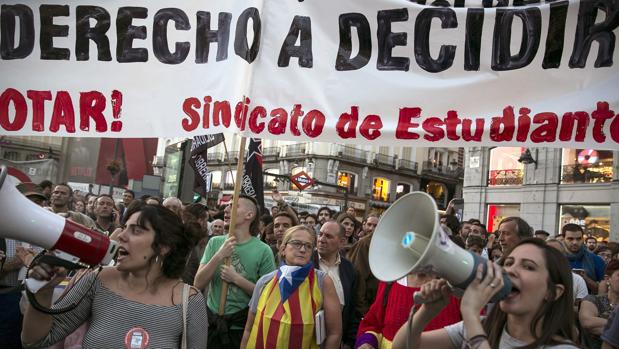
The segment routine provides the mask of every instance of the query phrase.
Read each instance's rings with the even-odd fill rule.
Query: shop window
[[[493,232],[497,230],[502,219],[509,217],[516,216],[520,216],[520,205],[496,204],[490,204],[488,205],[487,230],[489,232]]]
[[[490,160],[488,182],[488,186],[501,186],[522,185],[523,181],[523,173],[524,165],[518,162],[518,160],[524,149],[519,147],[497,147],[490,150]]]
[[[396,187],[396,199],[397,199],[406,194],[411,192],[411,185],[407,183],[398,183]]]
[[[378,177],[374,179],[373,186],[373,194],[372,196],[373,200],[388,202],[389,200],[390,185],[390,181],[384,178]]]
[[[613,173],[613,152],[609,151],[588,149],[563,149],[562,154],[562,169],[561,184],[586,183],[603,183],[612,181]]]
[[[352,194],[356,193],[357,181],[357,175],[353,173],[342,171],[338,171],[337,184],[339,186],[340,186],[348,188],[350,194],[351,193]]]
[[[576,224],[582,227],[587,235],[592,235],[599,239],[606,239],[609,237],[610,229],[610,205],[560,205],[560,210],[559,233],[565,224],[572,223]]]
[[[270,190],[277,189],[279,179],[275,177],[266,175],[265,177],[264,175],[264,188]],[[270,173],[274,174],[278,174],[280,173],[279,169],[267,169],[264,171]]]

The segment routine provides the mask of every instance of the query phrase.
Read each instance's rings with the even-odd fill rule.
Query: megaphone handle
[[[413,295],[414,304],[417,305],[423,304],[427,302],[426,301],[423,297],[422,298],[421,291],[415,291]]]
[[[27,278],[23,281],[26,287],[29,291],[33,293],[37,293],[40,289],[49,283],[49,281],[39,280],[38,280],[31,278]]]

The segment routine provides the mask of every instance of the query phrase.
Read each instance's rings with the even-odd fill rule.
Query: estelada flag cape
[[[280,273],[275,273],[274,277],[264,288],[260,296],[254,321],[248,342],[247,348],[258,349],[319,348],[316,342],[315,331],[315,315],[322,307],[322,295],[318,282],[315,269],[312,267],[306,278],[288,298],[282,302],[279,284]]]

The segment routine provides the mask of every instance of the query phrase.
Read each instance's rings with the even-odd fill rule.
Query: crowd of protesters
[[[64,348],[98,347],[279,348],[564,348],[619,348],[619,244],[590,237],[579,224],[566,224],[557,232],[536,230],[520,217],[502,218],[495,231],[489,231],[477,217],[461,221],[449,212],[440,216],[440,225],[457,246],[488,259],[486,275],[479,270],[465,292],[456,298],[446,281],[428,273],[414,272],[394,282],[377,281],[369,266],[369,246],[381,216],[373,212],[359,218],[353,207],[337,212],[325,206],[315,212],[297,212],[277,191],[272,194],[275,205],[265,210],[252,197],[240,196],[237,201],[234,232],[229,230],[233,210],[229,204],[211,208],[199,203],[182,203],[178,198],[137,197],[127,189],[118,203],[109,195],[75,194],[68,184],[21,184],[18,189],[35,204],[100,232],[119,242],[120,251],[114,266],[67,276],[64,269],[43,264],[32,268],[30,278],[52,281],[35,296],[42,305],[61,308],[86,298],[67,314],[46,315],[31,306],[21,292],[0,292],[0,348],[41,347]],[[0,242],[0,285],[5,289],[15,288],[25,276],[23,270],[41,249],[9,239]],[[502,287],[504,270],[514,286],[508,297],[494,304],[489,301]],[[60,300],[54,301],[53,291],[63,285],[63,280],[76,287],[66,287]],[[426,303],[414,305],[413,293],[420,292]]]

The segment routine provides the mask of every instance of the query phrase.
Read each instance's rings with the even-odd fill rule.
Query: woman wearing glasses
[[[325,273],[313,267],[311,258],[315,243],[315,233],[305,226],[299,225],[290,228],[286,231],[279,250],[282,263],[278,269],[264,276],[257,282],[250,303],[250,308],[243,338],[240,348],[319,348],[321,342],[326,349],[339,349],[342,330],[341,325],[341,308],[333,282]],[[316,334],[321,328],[326,330],[325,336]]]

